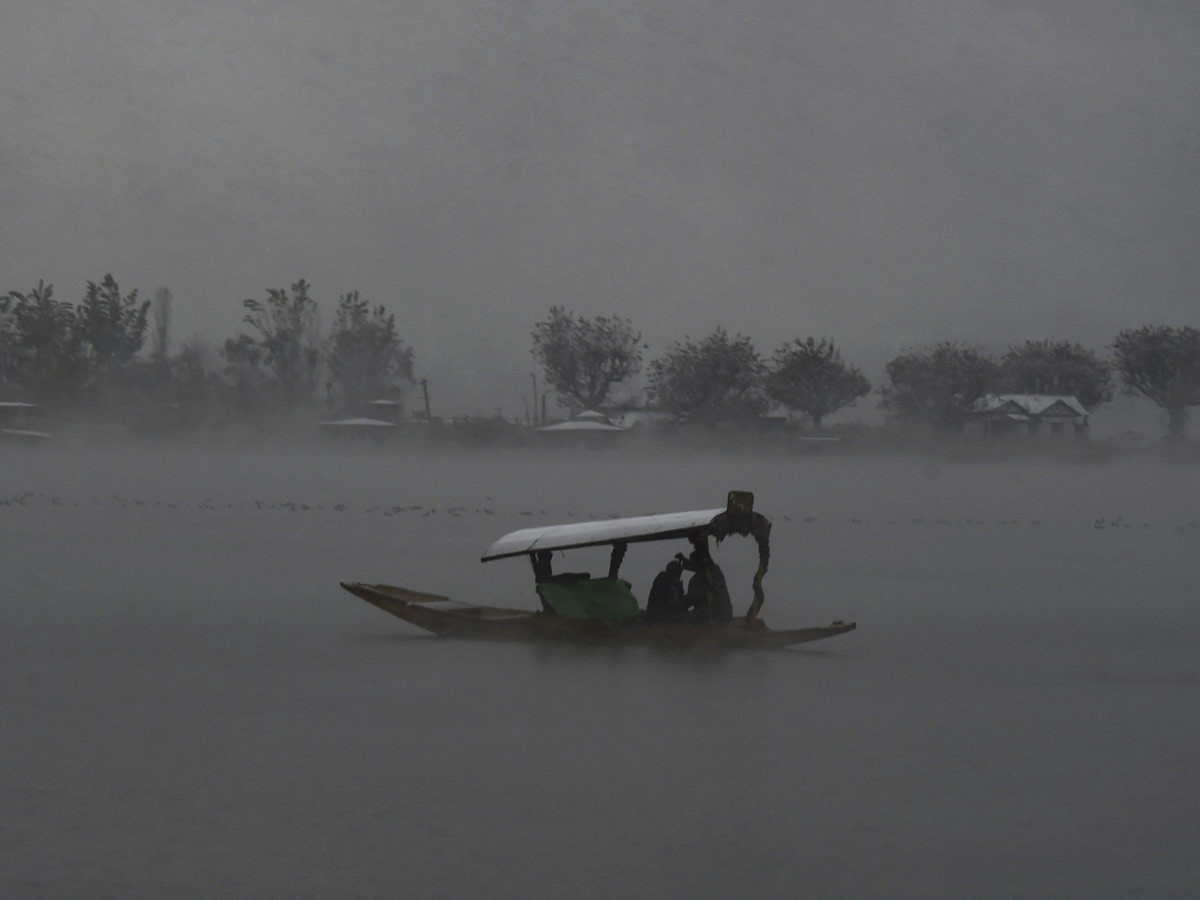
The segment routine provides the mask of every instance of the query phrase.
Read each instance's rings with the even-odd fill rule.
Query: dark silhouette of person
[[[694,549],[686,559],[680,554],[675,558],[680,561],[683,568],[694,573],[688,583],[685,600],[689,618],[694,621],[724,623],[732,620],[732,605],[724,575],[709,553],[706,539],[692,539]]]
[[[683,567],[678,559],[672,559],[653,581],[647,603],[647,618],[652,621],[659,621],[682,616],[686,611],[685,593],[681,579]]]

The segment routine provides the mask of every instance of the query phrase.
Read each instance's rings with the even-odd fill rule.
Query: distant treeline
[[[355,411],[371,399],[401,399],[413,376],[413,352],[398,336],[393,315],[352,293],[340,295],[330,335],[321,338],[317,305],[304,279],[284,289],[271,289],[264,300],[243,300],[245,332],[224,341],[217,352],[202,342],[186,342],[170,353],[171,292],[161,287],[151,300],[139,300],[137,290],[124,294],[112,275],[97,283],[89,282],[80,303],[56,300],[52,286],[41,282],[27,293],[13,291],[0,299],[0,390],[11,397],[55,406],[100,408],[150,403],[252,418],[270,410],[315,407]]]
[[[124,294],[111,274],[88,284],[78,303],[56,300],[52,286],[43,282],[27,292],[13,291],[0,298],[0,397],[66,408],[165,406],[203,416],[253,420],[268,412],[319,409],[329,413],[362,414],[373,399],[402,403],[414,382],[414,351],[398,335],[394,315],[351,292],[338,297],[332,329],[322,337],[317,305],[305,280],[243,302],[245,330],[215,348],[200,342],[185,342],[171,353],[171,292],[160,287],[149,300],[139,300],[137,290]],[[532,327],[530,352],[559,401],[574,412],[605,406],[644,371],[648,385],[639,404],[681,422],[701,426],[759,417],[774,405],[788,408],[820,430],[827,417],[873,392],[873,386],[860,369],[846,361],[832,339],[807,336],[790,338],[764,357],[747,337],[718,328],[704,338],[676,341],[643,367],[646,345],[630,320],[614,316],[580,317],[558,305]],[[874,389],[890,421],[956,430],[982,397],[996,393],[1072,395],[1090,410],[1111,401],[1117,381],[1130,393],[1144,396],[1167,412],[1169,437],[1183,437],[1188,409],[1200,403],[1200,331],[1191,327],[1145,325],[1120,331],[1104,355],[1072,341],[1030,340],[997,354],[953,340],[905,350],[886,364],[886,381]]]

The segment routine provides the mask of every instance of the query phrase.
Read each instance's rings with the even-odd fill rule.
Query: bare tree
[[[1112,374],[1111,366],[1091,351],[1079,344],[1066,341],[1029,340],[1018,346],[1010,346],[1000,362],[1000,377],[1004,388],[1015,393],[1073,395],[1086,407],[1090,409],[1110,401],[1113,395]]]
[[[74,307],[69,303],[54,300],[52,285],[39,281],[38,285],[27,293],[13,291],[4,299],[7,315],[0,333],[0,359],[6,379],[41,395],[68,391],[73,387],[81,368],[81,354]]]
[[[821,429],[825,417],[852,403],[870,392],[871,384],[858,368],[847,365],[832,341],[824,339],[817,341],[810,337],[803,341],[797,339],[778,348],[772,356],[766,383],[767,394],[774,400],[792,409],[801,411],[811,419],[814,428]]]
[[[997,382],[997,367],[991,357],[977,349],[954,342],[941,342],[929,351],[908,350],[892,359],[885,368],[889,381],[881,390],[883,408],[901,421],[950,429],[961,427],[970,408],[984,395],[995,389]]]
[[[281,289],[270,289],[265,304],[253,299],[245,299],[242,304],[248,311],[242,320],[254,329],[265,355],[266,366],[272,373],[282,402],[289,407],[310,403],[314,396],[319,358],[319,313],[316,303],[309,295],[310,284],[301,279],[291,286],[291,294]]]
[[[155,292],[152,305],[152,316],[153,322],[151,354],[157,360],[166,359],[169,353],[169,333],[172,299],[172,295],[168,288],[160,287]]]
[[[608,399],[613,388],[638,372],[641,364],[643,346],[641,336],[626,318],[599,316],[592,319],[577,318],[561,306],[551,307],[548,317],[534,326],[531,355],[542,365],[546,382],[561,395],[580,409],[598,406]]]
[[[1137,329],[1127,329],[1120,332],[1112,345],[1116,368],[1129,393],[1143,395],[1166,411],[1168,418],[1168,437],[1173,440],[1181,440],[1185,432],[1188,407],[1200,405],[1200,331],[1192,327],[1144,326]]]
[[[723,328],[719,327],[698,343],[686,338],[683,342],[674,342],[665,354],[651,363],[651,383],[663,407],[685,422],[697,422],[711,425],[723,420],[752,418],[764,414],[769,404],[764,388],[765,366],[748,337],[737,335],[731,339]]]
[[[78,308],[76,319],[78,332],[94,368],[104,377],[115,377],[133,358],[144,344],[150,301],[137,302],[137,289],[123,296],[118,284],[110,273],[100,283],[88,282],[85,295]]]
[[[223,393],[230,405],[244,412],[256,410],[262,406],[268,377],[265,367],[266,354],[261,345],[248,335],[243,334],[225,341],[221,353],[225,363],[223,373]]]
[[[372,396],[382,395],[399,400],[405,384],[413,381],[413,350],[403,344],[396,331],[394,315],[388,313],[383,305],[372,307],[355,292],[341,295],[326,353],[330,376],[341,390],[343,405],[355,410]]]
[[[170,382],[176,401],[183,405],[196,406],[205,403],[210,397],[210,383],[207,345],[197,338],[182,344],[178,352],[169,362]]]

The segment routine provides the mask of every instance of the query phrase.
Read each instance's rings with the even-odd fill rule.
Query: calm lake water
[[[376,448],[110,446],[0,449],[0,695],[6,723],[0,750],[0,895],[15,897],[825,897],[1191,897],[1200,878],[1200,723],[1199,469],[1164,465],[955,464],[800,457],[425,454]],[[774,525],[764,618],[781,628],[855,618],[858,632],[791,651],[698,655],[637,649],[458,643],[428,637],[338,589],[338,580],[383,581],[474,600],[536,606],[523,561],[477,562],[500,533],[534,524],[722,505],[728,488],[750,489]],[[733,538],[717,550],[740,609],[747,605],[755,550]],[[631,546],[624,571],[641,595],[676,546]],[[573,556],[572,567],[602,568],[602,554]]]

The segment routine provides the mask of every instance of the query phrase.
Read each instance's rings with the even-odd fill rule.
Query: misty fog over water
[[[722,453],[477,453],[324,445],[199,446],[112,443],[98,446],[0,447],[0,700],[7,725],[0,755],[0,892],[6,896],[575,897],[649,896],[1058,897],[1191,897],[1200,878],[1200,793],[1197,774],[1200,611],[1195,562],[1200,546],[1200,468],[1145,459],[1083,466],[1047,461],[979,462]],[[480,554],[501,533],[535,524],[720,506],[729,488],[748,489],[774,525],[764,618],[776,628],[856,619],[857,632],[790,651],[702,655],[633,649],[452,642],[429,636],[341,591],[339,580],[381,581],[473,601],[536,608],[525,560],[479,564]],[[716,549],[740,612],[748,605],[754,550],[734,537]],[[673,544],[631,545],[623,571],[641,600]],[[599,552],[570,554],[572,568],[601,568]]]
[[[823,455],[760,447],[554,452],[243,441],[235,420],[219,442],[113,440],[115,408],[66,409],[21,383],[47,411],[56,437],[37,446],[0,445],[0,898],[727,898],[1195,897],[1200,876],[1200,590],[1200,464],[1124,453],[1167,427],[1149,400],[1121,398],[1094,413],[1089,451],[1066,458],[959,459],[870,450]],[[652,361],[678,340],[725,328],[766,352],[793,338],[830,337],[879,389],[888,359],[917,344],[961,340],[993,353],[1022,340],[1077,341],[1104,354],[1121,329],[1194,322],[1200,265],[1200,156],[1196,152],[1200,7],[1194,2],[686,3],[319,3],[312,0],[6,0],[1,9],[0,294],[51,285],[68,306],[107,273],[146,300],[164,287],[176,300],[159,349],[169,359],[187,343],[200,374],[216,378],[252,299],[305,278],[329,322],[335,298],[351,291],[395,314],[431,419],[529,418],[549,385],[532,367],[529,331],[557,304],[582,317],[630,317]],[[784,651],[714,654],[448,641],[428,636],[339,589],[339,581],[385,582],[474,602],[537,607],[527,561],[478,562],[497,536],[529,525],[722,506],[728,489],[750,490],[774,525],[763,618],[777,628],[857,620],[856,632]],[[733,538],[716,549],[740,614],[749,605],[755,550]],[[643,603],[653,576],[680,546],[631,546],[622,571]],[[842,414],[847,427],[868,427],[880,416],[875,397]],[[606,554],[596,549],[563,559],[573,569],[602,570]]]

